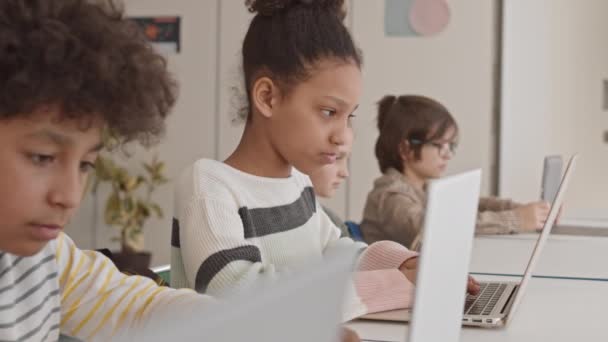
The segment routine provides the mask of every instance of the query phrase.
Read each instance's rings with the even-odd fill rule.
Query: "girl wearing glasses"
[[[378,126],[380,133],[374,150],[383,176],[375,180],[374,187],[368,195],[360,228],[367,244],[382,240],[392,240],[414,249],[418,247],[418,237],[422,227],[426,202],[426,185],[428,181],[442,176],[449,162],[455,153],[458,139],[458,125],[446,108],[435,100],[423,96],[403,95],[398,97],[394,96],[386,96],[378,102]],[[509,200],[488,197],[480,199],[476,232],[482,234],[504,234],[541,229],[548,214],[549,206],[546,202],[537,202],[526,204],[519,204]]]

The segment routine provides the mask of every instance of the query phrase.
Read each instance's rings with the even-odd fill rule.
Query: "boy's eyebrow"
[[[47,129],[43,129],[45,130],[40,130],[35,132],[28,135],[28,137],[33,138],[39,138],[49,140],[55,144],[62,146],[72,145],[75,143],[71,137],[61,134],[52,131]]]
[[[46,139],[59,146],[68,146],[76,144],[72,137],[65,135],[46,129],[47,130],[42,130],[29,134],[28,137]],[[90,149],[89,148],[89,153],[93,152],[97,152],[101,150],[104,146],[103,142],[99,142]]]

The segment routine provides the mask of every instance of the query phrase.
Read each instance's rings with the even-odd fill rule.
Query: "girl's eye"
[[[328,109],[324,109],[321,111],[324,116],[330,117],[334,115],[335,115],[336,111],[334,110]]]
[[[50,163],[54,161],[54,157],[50,155],[36,154],[31,154],[30,153],[29,158],[34,164],[39,166],[43,166]]]

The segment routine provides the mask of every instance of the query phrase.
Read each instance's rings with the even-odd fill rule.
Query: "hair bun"
[[[334,12],[341,18],[345,17],[345,12],[343,7],[344,3],[344,0],[246,0],[245,3],[248,9],[252,13],[256,13],[263,16],[273,16],[280,13],[285,12],[292,8],[301,7],[306,7],[312,9]]]

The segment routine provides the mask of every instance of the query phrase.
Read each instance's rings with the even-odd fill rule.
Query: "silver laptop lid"
[[[214,341],[231,342],[252,341],[283,342],[287,341],[302,342],[318,341],[325,342],[334,342],[338,340],[338,327],[341,322],[343,304],[348,280],[354,268],[356,258],[360,249],[347,246],[325,258],[322,263],[316,262],[303,268],[294,270],[278,279],[265,278],[250,288],[234,296],[188,313],[178,312],[170,322],[164,322],[161,326],[151,326],[144,341]]]
[[[539,257],[556,220],[563,202],[564,197],[578,158],[577,154],[574,154],[570,159],[558,190],[545,223],[543,229],[538,238],[531,257],[523,277],[513,301],[513,304],[506,318],[505,325],[509,324],[522,299]]]
[[[412,319],[409,331],[409,342],[434,341],[451,342],[459,339],[473,237],[479,200],[481,170],[475,170],[469,172],[433,181],[428,187],[428,198],[423,231],[421,254],[418,264],[417,284]]]

